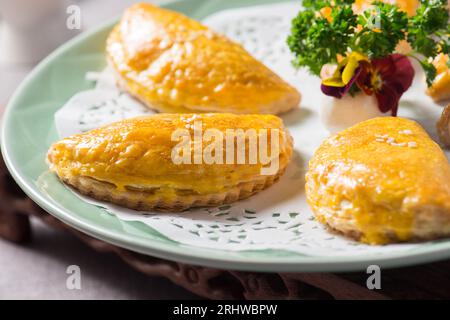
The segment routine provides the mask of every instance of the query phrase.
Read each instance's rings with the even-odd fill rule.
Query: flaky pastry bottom
[[[110,202],[121,206],[140,211],[180,212],[195,207],[208,207],[221,205],[230,203],[247,198],[269,187],[276,182],[283,173],[286,168],[282,168],[276,175],[268,176],[260,176],[258,180],[247,182],[243,182],[221,193],[203,194],[189,194],[189,190],[179,190],[182,194],[178,194],[169,201],[167,199],[153,195],[157,192],[157,188],[146,189],[142,189],[132,186],[125,187],[124,191],[117,189],[116,185],[86,176],[59,177],[62,181],[71,186],[81,193],[98,200]]]

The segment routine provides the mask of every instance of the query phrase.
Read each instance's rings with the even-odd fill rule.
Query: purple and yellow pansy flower
[[[400,98],[403,94],[411,86],[414,76],[414,70],[409,60],[406,56],[399,54],[392,54],[382,58],[374,59],[370,60],[361,54],[356,52],[352,52],[339,63],[331,78],[322,79],[321,91],[325,94],[337,98],[342,98],[354,85],[368,95],[375,94],[380,111],[384,113],[391,111],[392,116],[396,116]]]
[[[360,64],[361,61],[369,61],[365,56],[357,52],[353,52],[340,61],[332,77],[324,79],[322,81],[321,89],[324,94],[338,98],[342,98],[350,89],[353,84],[361,71]]]

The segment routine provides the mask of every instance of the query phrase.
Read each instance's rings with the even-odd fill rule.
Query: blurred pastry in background
[[[436,126],[440,141],[444,144],[445,147],[450,148],[450,105],[447,105],[444,109],[440,118]]]
[[[432,63],[436,69],[437,74],[432,84],[432,86],[427,89],[427,93],[436,103],[441,101],[450,99],[450,71],[448,65],[449,59],[449,55],[441,53],[434,59]]]
[[[162,112],[217,112],[278,114],[299,106],[300,99],[299,92],[264,65],[249,54],[242,46],[211,30],[200,23],[181,14],[145,3],[133,5],[125,12],[120,22],[111,33],[107,41],[107,60],[115,71],[119,86],[134,96],[150,108]]]

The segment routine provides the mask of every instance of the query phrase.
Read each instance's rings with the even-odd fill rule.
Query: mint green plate
[[[50,144],[57,139],[53,115],[74,94],[89,87],[85,80],[85,72],[93,70],[99,70],[104,67],[104,43],[112,22],[93,31],[83,34],[61,47],[47,58],[30,74],[17,91],[11,100],[4,115],[1,138],[3,156],[10,171],[17,182],[28,195],[43,208],[58,219],[91,236],[134,251],[154,256],[192,264],[228,269],[275,272],[304,272],[319,271],[328,272],[365,270],[368,265],[375,264],[385,267],[403,266],[433,261],[450,257],[450,241],[442,241],[427,243],[407,252],[391,254],[366,255],[342,257],[318,257],[306,256],[287,251],[269,250],[234,252],[181,245],[163,236],[149,227],[139,222],[124,222],[109,214],[103,209],[83,202],[58,181],[54,175],[48,174],[45,156]],[[214,12],[228,8],[274,2],[269,0],[213,0],[209,1],[195,0],[171,1],[165,7],[182,12],[192,17],[200,19]]]

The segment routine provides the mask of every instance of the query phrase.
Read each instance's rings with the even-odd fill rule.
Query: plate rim
[[[13,178],[28,196],[48,213],[79,231],[117,246],[147,255],[184,263],[222,269],[263,272],[337,272],[360,271],[366,270],[367,266],[375,264],[383,268],[390,268],[415,265],[450,258],[450,240],[437,243],[428,243],[408,251],[383,254],[379,254],[331,257],[306,256],[293,252],[293,257],[239,257],[227,256],[227,250],[211,249],[181,244],[161,243],[147,239],[141,239],[131,235],[110,230],[106,227],[82,221],[72,214],[71,210],[65,208],[41,193],[32,180],[21,174],[14,162],[11,155],[14,151],[11,145],[10,128],[12,110],[16,107],[18,98],[23,95],[25,90],[38,74],[49,65],[60,55],[70,50],[87,39],[111,28],[118,18],[114,18],[75,37],[62,45],[40,62],[26,77],[14,92],[7,105],[3,114],[0,137],[1,141],[1,151],[6,165]],[[159,4],[160,6],[175,5],[185,0],[166,0]],[[221,257],[211,257],[211,250],[222,253]]]

